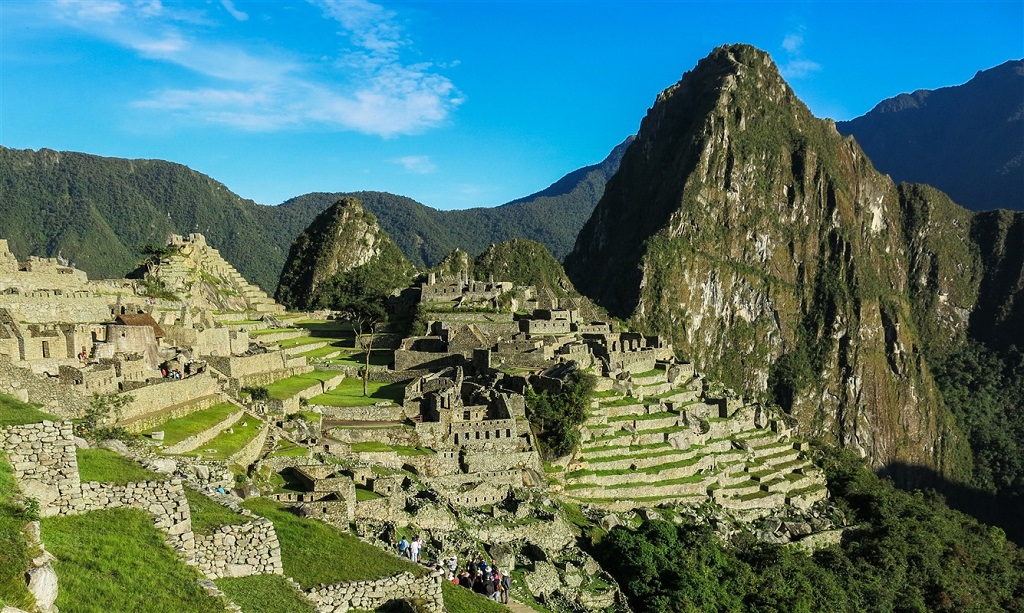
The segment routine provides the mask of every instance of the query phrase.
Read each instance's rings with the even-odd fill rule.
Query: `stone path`
[[[511,598],[509,602],[506,606],[514,613],[536,613],[535,610]]]

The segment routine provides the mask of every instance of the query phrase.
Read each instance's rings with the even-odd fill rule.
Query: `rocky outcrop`
[[[802,423],[806,431],[854,448],[878,465],[898,462],[947,470],[952,449],[961,445],[931,379],[925,352],[932,338],[964,337],[984,273],[971,230],[972,216],[932,189],[897,188],[888,177],[878,173],[853,139],[840,136],[832,122],[815,119],[780,76],[769,55],[746,45],[721,46],[657,99],[565,264],[576,287],[618,316],[631,317],[637,326],[666,336],[700,370],[748,394],[773,398]]]
[[[280,302],[292,308],[306,308],[316,305],[319,292],[329,281],[343,282],[345,274],[360,268],[383,285],[403,287],[407,284],[413,270],[393,241],[380,227],[372,213],[365,210],[359,201],[351,198],[343,198],[322,213],[295,240],[290,250],[275,297]]]

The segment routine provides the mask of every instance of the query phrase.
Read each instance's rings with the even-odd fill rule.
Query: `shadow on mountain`
[[[878,471],[879,475],[891,478],[896,486],[907,491],[926,488],[933,489],[942,495],[949,507],[967,514],[984,523],[999,527],[1005,532],[1008,539],[1020,546],[1024,546],[1024,524],[1021,520],[1024,515],[1024,498],[1017,496],[999,495],[948,480],[931,468],[900,463],[893,463]]]

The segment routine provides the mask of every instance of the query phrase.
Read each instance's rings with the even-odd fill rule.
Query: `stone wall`
[[[195,545],[191,522],[191,516],[181,479],[172,479],[168,481],[150,481],[130,483],[122,485],[109,483],[89,482],[82,484],[80,498],[70,500],[67,513],[83,513],[94,510],[126,507],[144,510],[153,516],[155,527],[165,533],[166,540],[188,563],[194,560]]]
[[[27,323],[47,323],[51,322],[74,323],[86,323],[107,321],[111,319],[111,305],[112,301],[110,297],[67,297],[48,295],[15,295],[5,294],[0,299],[0,307],[8,309],[16,320]]]
[[[470,358],[462,353],[432,353],[403,350],[395,350],[394,363],[395,371],[404,371],[418,369],[438,370],[449,367],[460,366],[464,367],[470,363]]]
[[[270,372],[279,372],[289,368],[287,363],[288,357],[284,352],[276,351],[248,356],[204,356],[211,367],[229,377],[236,378],[243,378],[248,376]]]
[[[400,406],[377,406],[343,407],[320,405],[310,405],[310,409],[321,413],[324,420],[341,421],[359,421],[382,422],[403,421],[406,417],[405,409]]]
[[[235,464],[246,467],[253,463],[258,459],[265,444],[269,430],[269,425],[264,425],[259,434],[255,437],[240,450],[231,456],[228,460],[228,464]]]
[[[41,517],[57,516],[73,499],[82,497],[73,430],[70,422],[57,423],[45,421],[41,423],[13,426],[0,431],[0,447],[6,454],[13,468],[13,476],[24,494],[39,501]]]
[[[214,426],[164,449],[163,453],[176,455],[190,451],[195,449],[215,438],[224,430],[230,427],[240,419],[244,414],[244,410],[240,408],[238,410]]]
[[[405,600],[421,601],[422,605],[419,610],[431,613],[441,613],[445,611],[441,586],[444,579],[440,574],[434,574],[427,577],[416,577],[410,573],[402,573],[395,576],[372,580],[356,581],[314,588],[306,592],[307,597],[321,613],[346,613],[349,609],[374,610],[389,602]]]
[[[181,380],[167,379],[156,384],[133,390],[124,394],[134,399],[123,408],[119,417],[119,423],[126,424],[134,421],[146,415],[159,412],[177,405],[188,405],[205,398],[212,397],[221,398],[221,391],[216,379],[206,373],[201,373]]]
[[[78,418],[84,416],[89,408],[89,398],[68,386],[61,385],[56,378],[44,378],[34,375],[30,370],[14,366],[10,357],[0,354],[0,392],[11,395],[24,401],[42,405],[42,410],[63,418]]]
[[[195,561],[200,571],[209,578],[240,577],[262,574],[283,574],[280,546],[273,523],[266,518],[259,518],[252,522],[238,525],[227,525],[218,527],[210,534],[195,534]]]

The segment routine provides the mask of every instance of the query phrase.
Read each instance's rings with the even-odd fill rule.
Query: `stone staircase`
[[[169,289],[176,292],[189,291],[196,282],[204,278],[217,287],[218,292],[237,310],[246,310],[258,313],[279,313],[284,311],[284,307],[278,304],[260,288],[250,283],[229,263],[220,254],[218,250],[208,245],[201,236],[196,235],[183,243],[180,253],[168,257],[161,262],[159,277]]]

